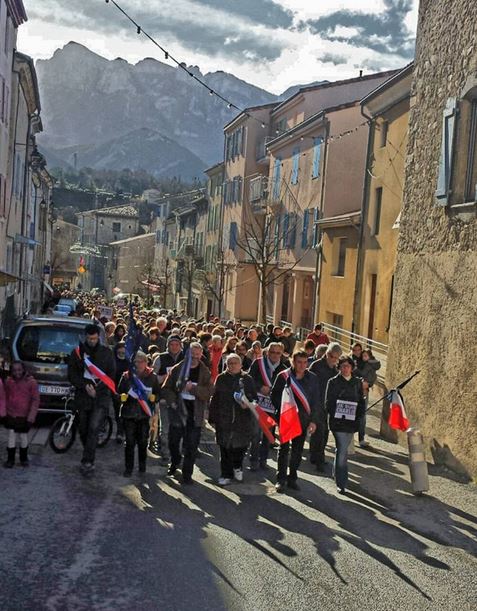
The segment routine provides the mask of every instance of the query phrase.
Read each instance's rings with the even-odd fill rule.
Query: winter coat
[[[317,360],[313,361],[309,369],[313,373],[317,376],[318,382],[318,404],[321,422],[326,423],[327,419],[327,416],[325,408],[325,398],[327,385],[329,380],[338,374],[338,369],[335,367],[329,367],[325,356]]]
[[[39,408],[40,398],[37,381],[31,376],[26,373],[23,377],[17,380],[10,376],[5,382],[5,398],[2,411],[2,403],[0,399],[0,416],[10,418],[19,418],[24,419],[31,424],[34,422]]]
[[[222,348],[212,345],[210,349],[210,365],[212,380],[214,384],[219,374],[219,364],[221,360],[222,356]]]
[[[199,372],[197,386],[189,392],[195,396],[194,405],[194,423],[196,427],[201,427],[204,422],[204,417],[209,401],[214,389],[209,370],[203,362],[199,362]],[[162,386],[161,393],[161,398],[165,399],[169,407],[168,411],[170,426],[179,426],[182,424],[180,412],[177,407],[180,401],[179,391],[177,386],[184,363],[184,360],[171,369],[170,373],[167,377]]]
[[[374,385],[377,379],[377,371],[380,369],[381,365],[380,361],[376,359],[370,359],[367,361],[361,360],[359,367],[353,371],[353,375],[361,378],[367,381],[370,387]]]
[[[4,384],[0,378],[0,418],[1,418],[5,417],[6,413],[6,398],[5,393]]]
[[[146,419],[149,417],[140,406],[139,401],[128,394],[126,401],[121,405],[121,414],[122,418],[127,419],[139,420]],[[152,369],[148,367],[143,375],[138,377],[145,386],[151,389],[150,394],[155,396],[157,401],[160,390],[160,386],[157,378]],[[118,390],[119,394],[127,394],[131,388],[131,379],[128,371],[123,374],[120,380]]]
[[[80,351],[80,357],[74,349],[68,360],[68,378],[70,382],[75,388],[76,400],[79,406],[83,400],[89,396],[86,391],[86,385],[91,384],[91,380],[84,377],[86,369],[83,358],[86,353],[92,362],[114,381],[115,377],[115,361],[113,353],[110,349],[105,346],[99,344],[93,348],[81,343],[79,347]],[[97,396],[102,398],[111,396],[111,392],[106,385],[102,383],[98,383],[96,387]]]
[[[232,374],[226,371],[218,376],[209,411],[209,422],[215,426],[217,443],[222,447],[243,448],[247,447],[255,433],[254,416],[250,410],[241,406],[235,401],[234,392],[240,392],[240,380],[242,380],[245,394],[249,400],[255,400],[257,395],[254,383],[251,377],[246,373]]]
[[[364,415],[365,411],[365,403],[362,380],[353,376],[348,381],[340,374],[339,374],[328,381],[325,398],[325,406],[329,419],[329,427],[331,431],[353,433],[358,431],[359,421],[360,417]],[[357,402],[356,416],[355,420],[348,420],[335,418],[335,414],[337,406],[337,401],[340,400]]]
[[[317,400],[318,392],[318,381],[314,374],[307,370],[301,380],[297,380],[307,399],[311,409],[310,415],[295,395],[294,396],[298,409],[302,430],[305,431],[311,422],[318,424],[320,423],[320,417]],[[283,373],[276,377],[272,388],[271,399],[276,411],[275,414],[277,422],[279,422],[283,391],[288,382]],[[296,375],[292,369],[288,369],[287,372]]]

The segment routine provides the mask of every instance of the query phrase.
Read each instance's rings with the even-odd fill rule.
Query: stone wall
[[[404,391],[412,424],[419,426],[424,434],[431,452],[428,457],[475,476],[477,472],[477,369],[475,362],[477,339],[477,227],[475,208],[468,214],[459,214],[454,210],[436,205],[435,196],[440,159],[443,110],[449,97],[459,97],[468,78],[477,72],[477,40],[475,34],[477,19],[477,3],[473,0],[436,1],[421,1],[413,90],[404,198],[398,251],[387,376],[389,385],[395,384],[418,368],[422,372]]]

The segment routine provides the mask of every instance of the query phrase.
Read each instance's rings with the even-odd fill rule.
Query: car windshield
[[[75,347],[84,339],[84,333],[83,329],[79,327],[49,326],[27,326],[20,333],[17,343],[18,356],[22,360],[31,362],[60,363],[65,363],[67,358]]]

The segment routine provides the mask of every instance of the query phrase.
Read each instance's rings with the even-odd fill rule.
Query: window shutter
[[[294,213],[290,215],[290,226],[288,236],[288,248],[293,249],[295,248],[296,242],[298,215]]]
[[[237,228],[237,224],[236,222],[232,222],[230,226],[230,231],[229,248],[234,251],[236,251],[235,250],[237,246],[238,233]]]
[[[444,206],[448,204],[448,198],[450,194],[451,181],[455,130],[457,115],[457,103],[456,98],[449,98],[443,114],[442,137],[438,179],[436,193],[436,201],[437,205]]]
[[[320,176],[321,149],[321,145],[323,141],[323,137],[319,137],[314,139],[314,152],[313,163],[312,178],[316,178]]]
[[[303,216],[303,225],[302,232],[301,247],[303,248],[307,248],[308,246],[308,240],[309,218],[309,210],[305,210]]]
[[[272,194],[274,199],[278,199],[280,195],[281,168],[281,159],[276,157],[274,164],[274,168],[273,189]]]
[[[286,248],[288,247],[289,229],[289,225],[290,217],[289,213],[285,213],[283,223],[283,235],[282,239],[283,247]]]
[[[314,212],[313,239],[312,247],[316,248],[318,247],[319,237],[319,229],[317,224],[316,224],[319,219],[319,210],[320,209],[316,208],[315,207]]]
[[[276,218],[275,224],[274,245],[275,253],[275,257],[278,257],[279,248],[280,236],[280,231],[281,217],[279,214]]]
[[[300,150],[299,148],[295,148],[293,152],[293,164],[291,180],[291,184],[297,184],[298,182],[299,166],[300,154]]]
[[[241,141],[241,145],[240,154],[244,156],[245,154],[245,148],[246,130],[246,126],[243,126],[242,129]]]

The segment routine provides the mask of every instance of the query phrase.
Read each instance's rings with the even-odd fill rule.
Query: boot
[[[20,463],[22,467],[28,467],[29,465],[28,452],[28,446],[25,448],[20,448],[19,452],[20,456]]]
[[[134,465],[134,445],[131,449],[131,447],[126,445],[125,448],[125,467],[124,476],[126,477],[131,475]]]
[[[7,448],[7,460],[5,461],[3,466],[6,468],[13,468],[15,463],[15,457],[16,449],[15,447],[13,448]]]

